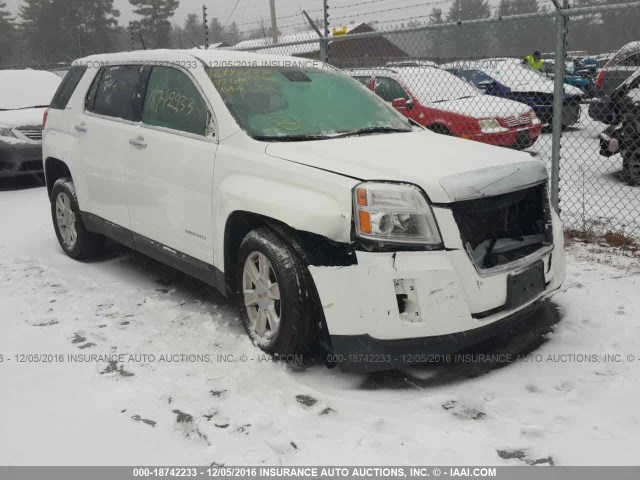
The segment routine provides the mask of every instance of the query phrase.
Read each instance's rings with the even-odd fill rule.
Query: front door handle
[[[143,137],[139,136],[140,137],[129,139],[130,146],[131,145],[137,148],[142,149],[147,147],[147,143],[145,142]]]
[[[74,127],[77,132],[85,133],[88,130],[86,124],[82,123],[80,124],[78,124]]]

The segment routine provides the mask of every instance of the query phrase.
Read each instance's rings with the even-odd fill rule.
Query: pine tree
[[[223,35],[223,41],[230,45],[234,45],[240,41],[241,35],[239,31],[238,26],[236,22],[232,22],[226,29]]]
[[[486,18],[490,16],[490,9],[487,0],[454,0],[448,15],[448,21],[461,21],[478,19],[482,18]]]
[[[79,5],[79,15],[81,23],[85,27],[80,29],[79,38],[85,55],[94,53],[111,52],[117,50],[119,46],[118,38],[121,29],[118,24],[118,19],[120,16],[120,11],[114,8],[113,0],[82,0]]]
[[[428,35],[430,48],[426,56],[430,59],[437,60],[442,59],[444,51],[443,50],[443,30],[439,29],[429,31]],[[429,24],[441,24],[444,22],[442,10],[439,8],[434,7],[429,15]]]
[[[31,61],[46,62],[70,61],[84,55],[113,51],[118,48],[118,36],[119,30],[117,19],[120,15],[119,11],[113,8],[113,0],[25,0],[19,12],[23,34],[29,48]]]
[[[179,6],[179,0],[128,0],[133,8],[133,13],[142,17],[142,19],[134,22],[134,28],[140,31],[144,38],[147,47],[162,48],[171,46],[171,38],[170,38],[172,27],[170,20],[174,15],[176,10]]]
[[[454,58],[475,58],[481,56],[486,56],[488,52],[491,52],[492,37],[490,29],[485,25],[468,25],[458,28],[454,28],[447,31],[445,36],[446,44],[449,49],[448,54]],[[478,19],[487,18],[491,16],[490,8],[488,4],[488,0],[454,0],[448,14],[447,20],[451,22],[461,22]]]
[[[11,14],[7,9],[6,2],[0,0],[0,63],[7,63],[13,60],[15,49],[13,45],[16,40],[15,29],[13,22],[13,18]]]
[[[211,41],[215,43],[219,42],[223,42],[223,27],[219,21],[217,17],[214,17],[211,23],[210,30],[210,35]]]
[[[194,13],[191,13],[187,15],[183,29],[185,34],[188,38],[186,43],[191,44],[191,41],[195,43],[195,46],[203,45],[205,41],[204,28],[203,24],[198,15]]]

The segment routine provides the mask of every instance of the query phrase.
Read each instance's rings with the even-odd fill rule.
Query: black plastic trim
[[[225,297],[228,295],[224,273],[211,264],[190,256],[102,218],[96,215],[86,212],[81,212],[83,223],[88,230],[100,234],[156,260],[170,267],[180,271],[205,283],[219,290]]]
[[[506,333],[523,323],[524,317],[528,317],[550,301],[542,299],[506,317],[479,328],[446,335],[427,337],[386,340],[376,339],[366,334],[360,335],[330,335],[334,352],[330,355],[344,372],[369,372],[403,368],[419,363],[421,358],[431,355],[443,355],[455,353],[472,346],[483,342],[502,333]]]

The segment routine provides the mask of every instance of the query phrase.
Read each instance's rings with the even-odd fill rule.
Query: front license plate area
[[[517,273],[513,273],[508,276],[507,283],[507,299],[506,306],[509,308],[516,308],[528,302],[543,292],[545,288],[544,267],[544,261],[538,260],[527,268]]]
[[[517,132],[517,138],[516,142],[518,145],[527,146],[530,144],[530,135],[528,130],[521,130]]]

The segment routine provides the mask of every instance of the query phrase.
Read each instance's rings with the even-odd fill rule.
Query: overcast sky
[[[389,25],[413,19],[425,22],[434,7],[440,8],[446,13],[450,9],[451,0],[369,0],[329,0],[330,10],[330,25],[335,26],[347,25],[351,20],[357,23],[379,20]],[[172,22],[182,25],[187,14],[192,12],[201,14],[202,4],[207,4],[209,18],[217,17],[223,25],[229,19],[238,23],[241,32],[258,27],[262,18],[268,25],[270,21],[269,0],[180,0],[180,6]],[[276,0],[277,15],[280,19],[278,26],[281,31],[290,32],[304,28],[305,22],[301,12],[304,8],[314,19],[321,18],[322,0]],[[129,0],[115,0],[114,4],[121,12],[120,24],[126,25],[128,21],[137,18],[132,12]],[[6,0],[9,7],[16,13],[21,0]],[[496,7],[500,0],[490,0],[490,4]],[[551,0],[539,0],[539,4],[548,4]]]
[[[230,17],[229,22],[234,21],[241,25],[239,30],[246,30],[257,27],[262,18],[267,24],[270,20],[269,0],[239,0],[232,15],[231,13],[237,0],[181,0],[179,8],[172,22],[182,25],[187,14],[193,12],[201,14],[202,4],[207,4],[209,18],[217,17],[223,25]],[[349,19],[338,17],[353,16],[354,21],[388,20],[392,19],[422,15],[428,15],[437,0],[425,0],[423,5],[407,9],[375,13],[375,11],[384,9],[401,8],[421,2],[414,0],[329,0],[331,10],[331,17],[336,20],[329,23],[334,25],[347,24]],[[305,8],[314,19],[321,17],[322,0],[276,0],[277,17],[290,17],[280,19],[279,26],[281,30],[290,31],[301,27],[305,20],[301,12]],[[114,4],[121,12],[121,24],[126,25],[128,21],[137,18],[132,12],[129,0],[115,0]],[[6,0],[9,7],[16,13],[22,0]],[[450,0],[445,0],[438,3],[447,11]],[[360,6],[354,4],[365,3]],[[250,24],[245,22],[256,22]]]

